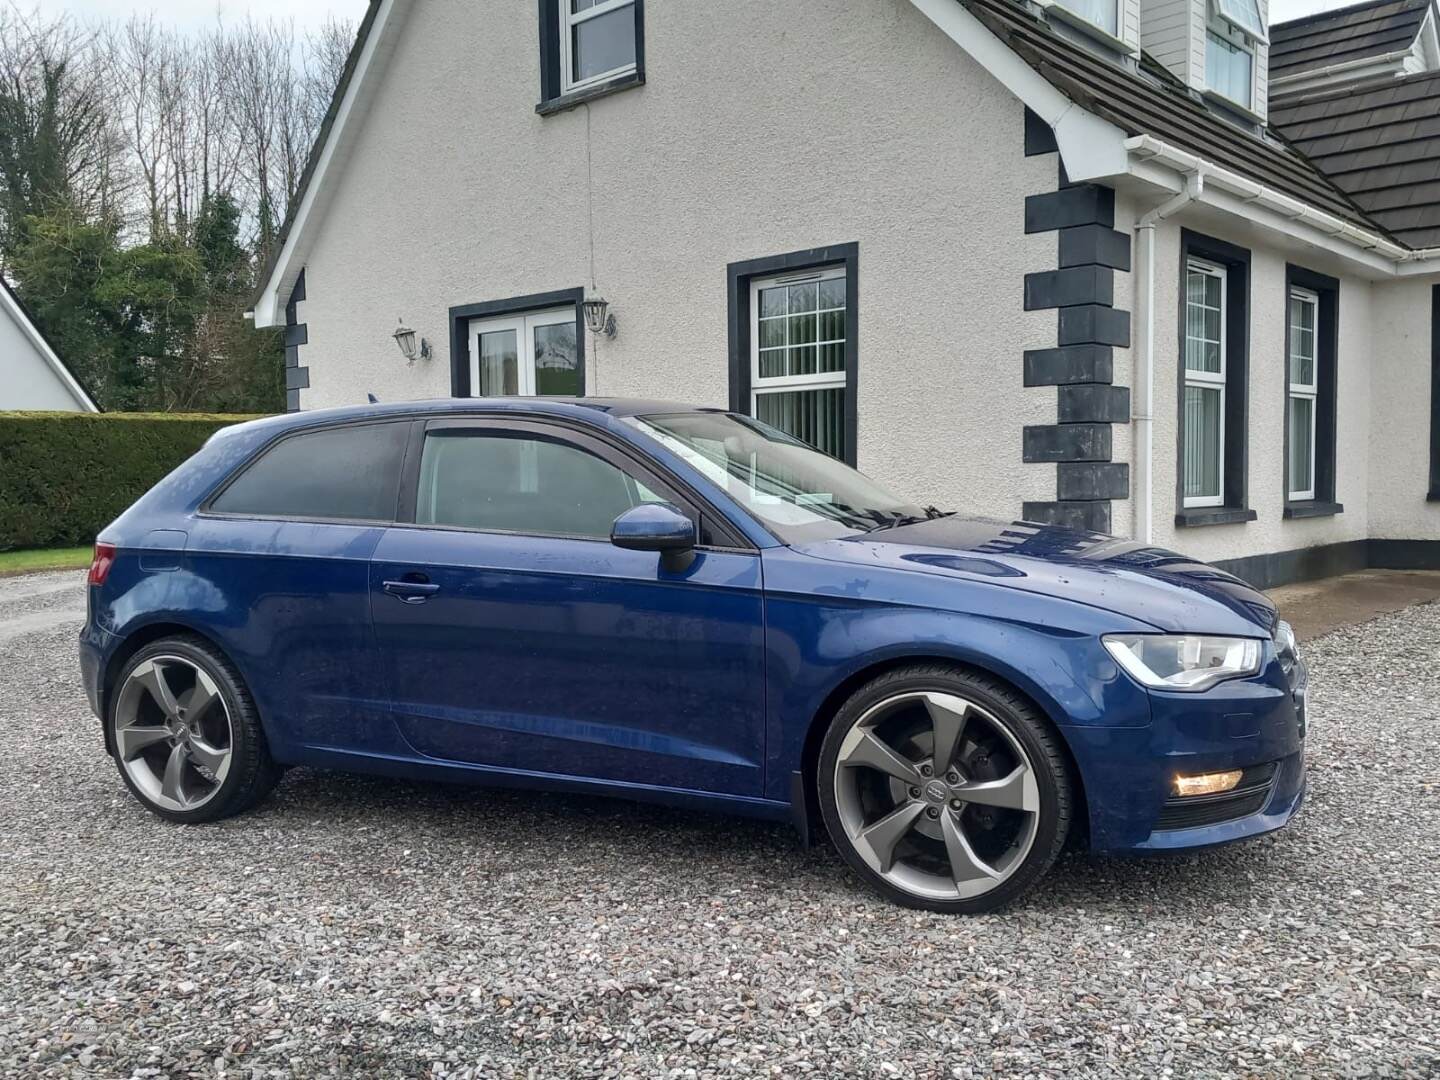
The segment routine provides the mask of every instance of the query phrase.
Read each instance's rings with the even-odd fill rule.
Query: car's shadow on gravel
[[[337,856],[351,847],[371,853],[389,843],[423,849],[439,860],[473,858],[475,845],[483,844],[487,858],[523,872],[547,873],[533,853],[562,845],[568,858],[597,872],[633,873],[645,867],[663,875],[682,863],[693,891],[710,888],[717,896],[737,888],[754,889],[757,873],[786,894],[809,893],[819,902],[853,903],[860,897],[883,908],[890,905],[871,894],[852,876],[830,844],[823,839],[805,850],[790,825],[608,797],[422,782],[299,768],[291,770],[276,793],[256,812],[221,826],[228,829],[322,826]],[[1114,907],[1187,915],[1250,905],[1261,882],[1284,878],[1286,861],[1297,857],[1281,835],[1181,855],[1117,858],[1065,851],[1040,888],[1005,909],[1007,914],[1037,916]]]

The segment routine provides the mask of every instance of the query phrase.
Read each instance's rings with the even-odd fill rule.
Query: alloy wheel
[[[972,899],[998,888],[1022,866],[1034,843],[1040,811],[1040,799],[1033,764],[1017,737],[991,712],[965,697],[939,692],[907,692],[880,701],[857,720],[841,742],[832,779],[838,815],[849,841],[869,868],[899,890],[931,900]]]
[[[115,708],[115,748],[122,767],[134,786],[153,804],[168,811],[193,811],[209,802],[221,788],[231,768],[233,731],[228,707],[214,679],[193,661],[176,655],[157,655],[140,662],[129,674],[118,695]]]

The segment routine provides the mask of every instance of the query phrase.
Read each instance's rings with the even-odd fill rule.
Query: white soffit
[[[1124,131],[1077,106],[1015,53],[956,0],[911,0],[912,4],[972,58],[1052,128],[1067,175],[1074,182],[1124,174],[1129,166]]]

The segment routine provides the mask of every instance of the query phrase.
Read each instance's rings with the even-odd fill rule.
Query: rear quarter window
[[[317,520],[351,520],[394,521],[401,469],[409,428],[406,422],[347,426],[304,433],[281,439],[243,469],[211,502],[209,509],[217,513]]]

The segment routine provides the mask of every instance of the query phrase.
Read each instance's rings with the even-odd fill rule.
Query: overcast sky
[[[260,18],[275,17],[293,17],[300,28],[321,24],[330,13],[358,21],[366,8],[366,0],[218,0],[162,0],[151,0],[147,3],[135,3],[131,0],[37,0],[42,11],[69,11],[83,16],[124,17],[135,11],[153,11],[161,21],[181,27],[200,27],[212,21],[218,6],[228,16],[240,18],[248,11]],[[1346,6],[1354,0],[1270,0],[1270,21],[1283,21],[1326,10]]]
[[[145,3],[136,3],[131,0],[37,0],[41,12],[70,12],[85,18],[124,18],[135,12],[153,11],[159,21],[181,28],[201,28],[214,21],[218,9],[227,18],[241,19],[248,12],[259,18],[293,18],[300,29],[321,24],[332,14],[358,22],[366,7],[366,0],[217,0],[151,0]],[[20,0],[22,7],[29,7],[36,0]]]

